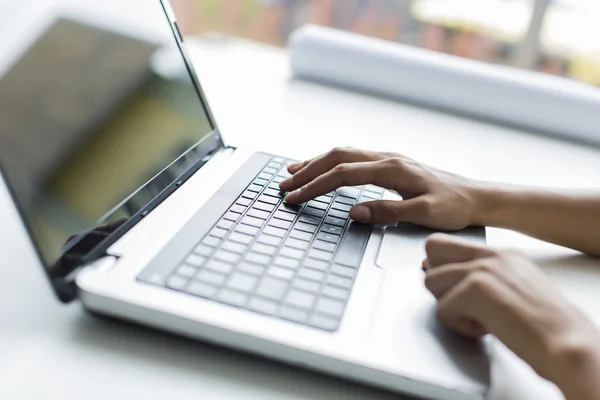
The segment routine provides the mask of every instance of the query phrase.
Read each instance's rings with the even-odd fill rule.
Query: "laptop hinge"
[[[76,280],[79,273],[86,268],[94,268],[101,272],[108,272],[113,269],[119,259],[119,257],[111,255],[106,255],[88,264],[76,268],[64,277],[56,278],[53,279],[54,286],[56,289],[60,301],[64,303],[70,303],[78,298],[78,289],[76,285]]]

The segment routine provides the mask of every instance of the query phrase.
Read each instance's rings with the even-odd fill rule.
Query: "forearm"
[[[542,240],[575,249],[591,255],[600,256],[600,190],[579,190],[561,189],[549,190],[506,185],[481,183],[477,186],[474,219],[475,224],[509,229],[517,231]]]

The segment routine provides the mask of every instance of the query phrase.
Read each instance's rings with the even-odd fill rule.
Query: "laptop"
[[[290,158],[231,146],[224,141],[186,51],[174,15],[166,1],[144,1],[143,10],[125,4],[101,10],[102,2],[63,1],[57,15],[22,41],[23,33],[14,31],[13,51],[4,54],[0,77],[0,154],[1,170],[57,298],[66,303],[77,301],[89,311],[271,358],[282,362],[420,398],[470,400],[485,398],[489,385],[489,361],[485,343],[466,341],[443,328],[435,319],[435,301],[424,288],[422,272],[423,244],[430,231],[409,225],[370,226],[350,221],[349,209],[359,202],[398,197],[376,186],[345,187],[298,206],[286,205],[278,183],[289,176]],[[456,234],[485,241],[485,230],[475,228]]]

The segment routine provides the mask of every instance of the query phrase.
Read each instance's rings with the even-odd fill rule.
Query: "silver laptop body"
[[[348,211],[355,203],[398,196],[376,187],[343,188],[297,208],[284,204],[277,183],[287,177],[288,158],[225,145],[188,57],[172,11],[166,2],[153,0],[142,10],[126,7],[105,11],[98,2],[73,1],[29,36],[26,47],[12,53],[12,64],[0,73],[0,165],[54,291],[62,302],[80,301],[87,310],[275,359],[283,362],[421,398],[466,400],[485,398],[489,384],[489,364],[485,344],[466,341],[445,330],[435,319],[435,302],[423,286],[422,260],[424,239],[432,232],[409,225],[387,226],[358,225],[349,220]],[[456,234],[484,241],[484,229],[470,229]]]

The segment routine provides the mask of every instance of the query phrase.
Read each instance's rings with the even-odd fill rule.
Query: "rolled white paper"
[[[294,76],[428,106],[501,123],[590,143],[600,144],[600,89],[563,78],[470,60],[333,29],[308,25],[293,33],[290,43],[291,68]]]

